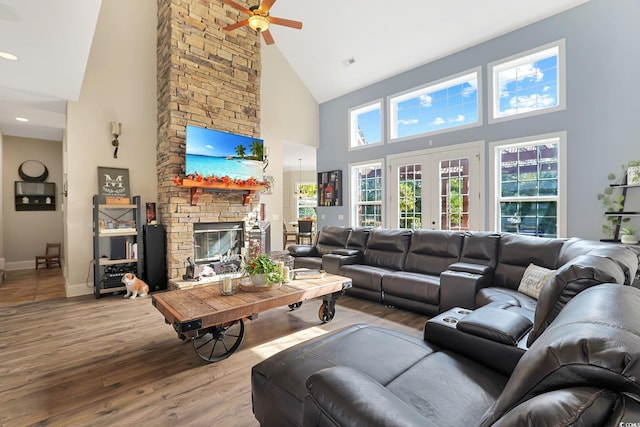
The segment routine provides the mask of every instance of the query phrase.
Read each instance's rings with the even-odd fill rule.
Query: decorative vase
[[[625,244],[629,244],[634,245],[638,243],[638,239],[636,235],[632,235],[626,234],[620,236],[621,240],[621,243]]]
[[[253,284],[255,285],[253,286],[269,286],[270,284],[266,274],[258,274],[250,276]]]

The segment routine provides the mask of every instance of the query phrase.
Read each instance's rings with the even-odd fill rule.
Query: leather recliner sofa
[[[356,228],[337,226],[326,226],[319,231],[313,245],[307,245],[297,244],[288,246],[287,249],[294,258],[294,268],[322,269],[322,259],[324,255],[332,253],[353,254],[359,253],[363,251],[368,237],[369,228]]]
[[[499,371],[477,359],[478,350],[469,342],[456,351],[419,339],[386,329],[364,325],[355,325],[313,339],[280,352],[253,367],[252,372],[252,397],[254,413],[261,426],[450,426],[633,425],[640,420],[640,290],[629,286],[602,284],[585,290],[571,300],[533,342],[509,375]],[[468,336],[464,331],[454,331],[452,339],[464,343]]]
[[[631,249],[618,245],[575,238],[569,239],[550,239],[504,233],[392,229],[371,229],[367,230],[350,230],[343,247],[316,251],[322,258],[315,258],[315,269],[320,267],[330,273],[352,278],[352,286],[346,293],[356,296],[430,315],[436,314],[454,307],[474,308],[492,303],[517,312],[533,322],[538,300],[517,291],[526,268],[531,264],[557,271],[553,278],[557,286],[551,286],[559,295],[553,295],[554,312],[580,290],[597,284],[610,282],[630,285],[635,277],[639,256]],[[296,268],[302,266],[306,259],[299,258],[305,249],[297,245],[289,249],[295,260]],[[348,245],[351,239],[357,240],[357,244]],[[341,227],[332,227],[332,234]],[[366,236],[356,239],[352,236]]]

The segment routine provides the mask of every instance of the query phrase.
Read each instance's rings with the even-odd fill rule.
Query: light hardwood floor
[[[334,321],[321,325],[317,316],[320,300],[306,301],[299,310],[290,311],[285,306],[262,313],[256,320],[246,322],[245,338],[238,351],[225,361],[209,364],[197,358],[190,342],[183,342],[152,305],[150,297],[126,301],[121,294],[97,299],[88,296],[69,299],[53,299],[0,307],[0,426],[47,425],[80,426],[258,426],[251,409],[250,372],[253,365],[280,350],[312,337],[355,323],[363,322],[387,327],[420,337],[427,317],[346,296],[340,297]],[[0,289],[0,295],[11,282],[10,278]]]

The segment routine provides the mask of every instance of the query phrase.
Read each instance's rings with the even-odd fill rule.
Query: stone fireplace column
[[[167,266],[169,279],[181,278],[185,271],[185,259],[194,253],[193,224],[201,222],[234,222],[254,219],[259,197],[254,198],[251,204],[244,206],[242,194],[216,193],[205,193],[199,197],[196,207],[191,205],[190,189],[177,186],[174,182],[174,177],[185,175],[185,137],[187,124],[260,138],[260,101],[261,47],[259,35],[247,27],[227,33],[221,28],[245,18],[241,13],[217,0],[158,0],[157,65],[158,136],[157,143],[158,219],[165,226],[167,234]],[[249,4],[243,0],[236,1],[247,8]]]

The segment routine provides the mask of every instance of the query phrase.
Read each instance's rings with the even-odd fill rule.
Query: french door
[[[415,153],[407,153],[389,159],[389,228],[458,230],[480,230],[484,225],[482,200],[481,163],[482,143],[470,143],[461,148],[427,150]]]

